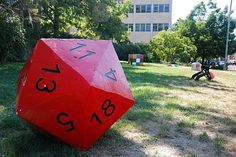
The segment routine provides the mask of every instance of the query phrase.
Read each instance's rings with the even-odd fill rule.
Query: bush
[[[25,38],[25,31],[23,27],[23,25],[19,16],[14,13],[13,10],[10,9],[6,7],[5,8],[1,7],[3,8],[0,8],[0,36],[1,34],[0,41],[0,61],[17,61],[21,60],[24,56]]]
[[[155,61],[155,56],[154,56],[152,51],[150,45],[145,43],[135,43],[137,44],[131,43],[124,43],[118,44],[120,43],[115,43],[113,44],[118,56],[120,60],[126,60],[127,62],[128,58],[128,54],[144,54],[145,56],[145,60],[146,62],[150,62]]]

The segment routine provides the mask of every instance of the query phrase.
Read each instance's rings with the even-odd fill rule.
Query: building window
[[[161,31],[165,28],[162,26],[165,26],[161,23],[159,23],[158,26],[158,31]]]
[[[157,32],[158,31],[158,27],[157,23],[154,23],[153,26],[153,32]]]
[[[151,24],[149,23],[150,24],[146,24],[146,32],[150,32],[151,30]]]
[[[133,31],[133,24],[129,24],[128,27],[128,28],[132,33]]]
[[[170,5],[168,4],[154,4],[153,11],[154,12],[169,12],[170,10]]]
[[[146,4],[148,5],[136,5],[136,13],[151,13],[151,11],[152,5],[150,4]]]
[[[159,4],[159,12],[164,12],[164,4]]]
[[[141,31],[140,24],[136,24],[135,26],[135,30],[136,32],[140,32]]]
[[[145,32],[145,24],[141,24],[141,32]]]
[[[153,12],[159,12],[158,5],[159,4],[154,4],[153,8]]]
[[[147,4],[149,5],[146,5],[146,11],[147,13],[151,13],[151,4]]]
[[[131,5],[129,12],[130,13],[134,13],[134,5]]]
[[[129,31],[133,32],[133,24],[125,24],[127,28],[127,31]]]
[[[165,30],[169,29],[169,24],[168,23],[164,23],[164,28]]]
[[[164,9],[165,12],[169,12],[169,7],[170,9],[169,4],[165,4]]]
[[[144,13],[146,12],[146,5],[141,5],[141,12]]]
[[[167,23],[154,23],[153,26],[153,32],[162,31],[163,30],[167,30],[169,28],[169,24]]]
[[[151,30],[151,24],[149,23],[139,23],[135,25],[135,31],[138,32],[150,32]]]
[[[136,5],[136,13],[140,13],[141,11],[141,6],[140,5]]]

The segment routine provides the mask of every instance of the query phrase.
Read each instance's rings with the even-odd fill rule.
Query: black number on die
[[[56,69],[41,68],[43,69],[40,69],[47,72],[56,73],[60,73],[60,70],[58,64],[56,64]]]
[[[90,122],[92,122],[94,118],[96,119],[99,124],[102,124],[102,122],[96,113],[93,113],[92,118],[91,116]]]
[[[49,92],[49,93],[54,91],[56,88],[56,83],[53,79],[51,82],[53,85],[54,86],[50,89],[48,88],[48,84],[45,84],[43,88],[41,88],[40,89],[39,84],[43,79],[44,78],[40,78],[36,83],[36,88],[38,91],[45,92]]]
[[[111,103],[111,100],[110,99],[106,99],[103,103],[101,107],[102,110],[104,110],[104,115],[107,117],[111,116],[114,112],[115,110],[115,105]],[[98,115],[95,113],[94,112],[90,120],[91,123],[95,118],[99,124],[102,124],[102,122]]]
[[[71,127],[63,131],[68,132],[69,132],[75,129],[74,124],[72,120],[68,120],[67,122],[63,122],[61,119],[61,117],[67,117],[70,115],[66,114],[68,113],[62,112],[58,114],[56,118],[58,123],[61,125],[65,126],[69,126]]]
[[[104,115],[108,117],[108,116],[112,115],[115,110],[115,105],[111,104],[111,100],[109,99],[108,99],[104,101],[101,108],[102,108],[103,111],[104,109]],[[111,112],[109,114],[108,110],[110,110],[111,108]]]
[[[45,85],[41,88],[39,87],[39,83],[43,80],[44,80],[43,78],[39,78],[36,83],[36,88],[38,91],[45,92],[49,92],[49,93],[54,91],[56,88],[56,84],[55,80],[51,80],[51,84],[53,85],[51,89],[48,88],[48,84],[43,84]],[[60,70],[58,64],[56,64],[56,68],[54,69],[43,68],[40,70],[47,72],[53,73],[57,73],[60,74]]]

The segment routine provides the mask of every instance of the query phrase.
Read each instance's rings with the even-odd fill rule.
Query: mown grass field
[[[146,64],[142,67],[131,66],[122,61],[122,65],[136,100],[135,106],[130,110],[116,123],[112,127],[88,152],[82,152],[62,143],[33,133],[24,122],[15,115],[15,96],[16,80],[18,73],[24,64],[16,63],[0,64],[0,157],[65,157],[94,156],[98,157],[109,156],[184,156],[194,157],[197,156],[236,156],[236,72],[214,71],[216,78],[213,82],[205,79],[197,82],[189,79],[193,72],[187,67],[169,67],[159,64]]]

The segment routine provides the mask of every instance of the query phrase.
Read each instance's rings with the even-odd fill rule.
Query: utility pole
[[[228,24],[227,29],[226,42],[225,57],[224,71],[225,70],[227,70],[227,64],[228,56],[228,52],[229,38],[229,32],[230,22],[230,18],[232,7],[232,0],[231,0],[230,5],[230,7],[228,15]]]

